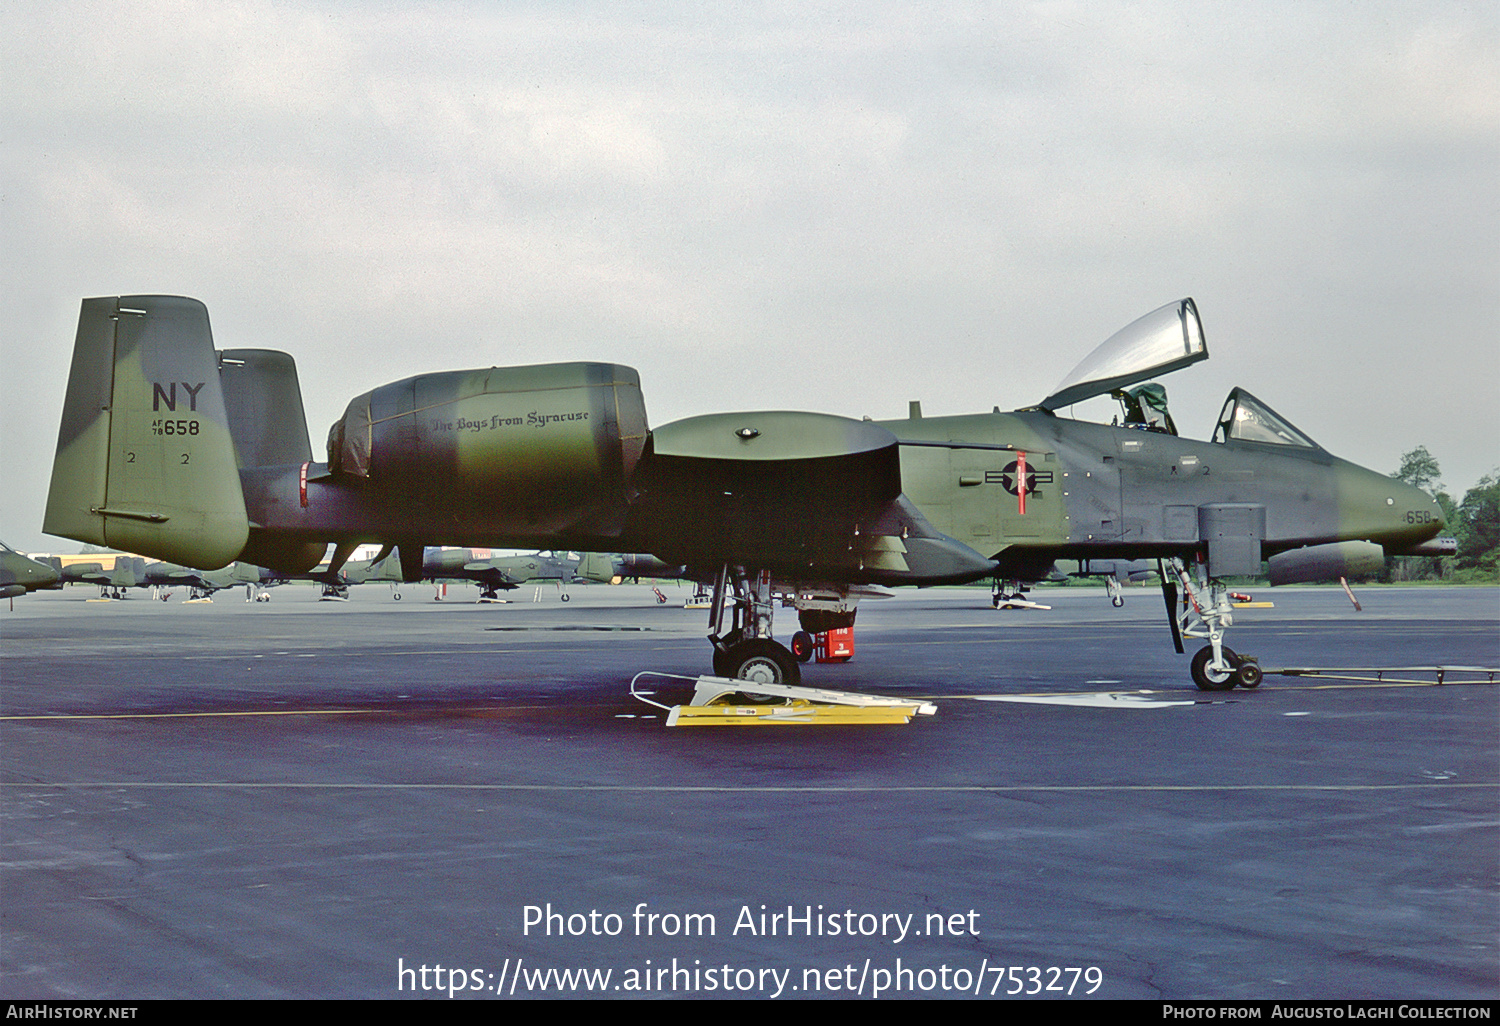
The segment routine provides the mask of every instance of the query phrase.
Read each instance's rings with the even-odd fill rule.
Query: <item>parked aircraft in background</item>
[[[424,548],[420,580],[436,583],[469,582],[481,587],[480,601],[499,601],[499,592],[535,582],[557,582],[562,602],[570,601],[565,586],[577,579],[608,582],[615,573],[609,557],[597,554],[576,554],[549,552],[522,554],[497,554],[486,548],[471,548],[428,546]],[[307,576],[325,581],[325,594],[347,595],[348,585],[383,581],[393,584],[393,598],[401,599],[399,584],[403,583],[400,559],[396,554],[383,550],[367,561],[350,559],[333,578],[325,565]]]
[[[562,601],[570,601],[565,586],[574,579],[581,562],[581,557],[540,552],[527,555],[496,555],[488,548],[449,548],[429,546],[424,549],[422,579],[433,581],[468,581],[479,585],[482,589],[480,601],[498,601],[500,590],[513,590],[526,583],[552,581],[557,583]]]
[[[766,411],[709,414],[649,429],[637,372],[615,364],[573,363],[423,374],[357,396],[329,432],[327,463],[313,463],[293,359],[273,350],[214,350],[205,306],[182,297],[130,296],[83,301],[44,531],[210,568],[240,560],[288,571],[309,571],[334,542],[334,572],[366,541],[395,547],[406,581],[422,578],[425,546],[438,543],[597,552],[644,552],[716,581],[708,626],[716,673],[766,683],[795,683],[800,676],[795,656],[773,638],[772,590],[792,595],[804,631],[852,625],[861,587],[1038,579],[1059,559],[1160,559],[1172,632],[1208,642],[1190,661],[1193,679],[1208,690],[1259,683],[1259,667],[1222,643],[1233,618],[1224,577],[1257,572],[1266,557],[1287,581],[1343,576],[1390,553],[1417,553],[1444,525],[1435,499],[1398,481],[1336,458],[1247,390],[1232,389],[1207,442],[1178,437],[1159,389],[1131,387],[1209,356],[1196,306],[1189,298],[1163,306],[1110,337],[1037,405],[1010,413],[924,418],[916,402],[904,420],[877,422],[808,412]],[[1070,405],[1106,393],[1121,400],[1125,421],[1109,426],[1061,416]]]
[[[172,588],[185,587],[191,600],[203,600],[224,589],[246,586],[249,598],[264,600],[262,589],[276,583],[271,573],[253,565],[237,562],[225,567],[207,571],[172,563],[150,560],[129,553],[101,553],[82,560],[52,556],[62,584],[86,583],[100,587],[101,597],[124,598],[128,589],[150,589],[153,597],[166,601]]]
[[[54,568],[25,556],[0,541],[0,598],[12,599],[38,589],[59,587],[60,576]]]
[[[639,580],[644,579],[679,579],[687,576],[687,567],[683,565],[671,565],[656,557],[648,554],[613,554],[608,557],[611,561],[613,578]]]

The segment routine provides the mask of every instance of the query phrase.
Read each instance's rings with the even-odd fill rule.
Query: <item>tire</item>
[[[712,663],[714,676],[725,678],[733,678],[729,661],[730,652],[715,647],[712,652]]]
[[[1258,687],[1263,678],[1263,672],[1257,661],[1251,658],[1244,657],[1237,668],[1236,677],[1238,683],[1242,688],[1252,689]]]
[[[792,654],[799,662],[806,663],[811,659],[814,653],[814,640],[811,634],[805,631],[799,631],[794,634],[791,643],[790,650]]]
[[[1211,673],[1207,668],[1213,657],[1212,645],[1206,646],[1195,654],[1191,662],[1191,676],[1200,690],[1211,691],[1231,691],[1237,683],[1237,669],[1221,674]],[[1226,646],[1221,649],[1225,659],[1232,667],[1239,668],[1240,659]]]
[[[718,675],[736,679],[788,685],[800,684],[800,668],[795,658],[787,648],[769,639],[751,639],[734,646],[723,657],[723,669],[728,671]],[[716,652],[715,664],[716,672],[720,667],[720,657]],[[767,700],[778,702],[783,701],[780,697]],[[760,697],[746,692],[747,697]]]
[[[569,602],[570,598],[569,594],[563,592],[560,597],[562,602]]]

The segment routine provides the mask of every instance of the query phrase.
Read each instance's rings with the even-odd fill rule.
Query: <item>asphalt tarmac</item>
[[[906,592],[862,605],[852,662],[805,667],[805,684],[936,698],[938,713],[903,726],[674,730],[626,691],[635,672],[707,673],[706,613],[682,608],[686,589],[603,586],[514,591],[511,605],[475,605],[473,589],[406,586],[400,603],[375,584],[354,589],[349,603],[320,603],[312,587],[283,586],[264,604],[227,591],[210,604],[93,601],[90,587],[29,596],[0,611],[0,991],[8,999],[694,997],[970,997],[1494,999],[1500,995],[1500,698],[1492,684],[1374,684],[1269,676],[1257,691],[1198,692],[1170,644],[1158,591],[1132,588],[1118,610],[1095,588],[1035,592],[1052,610],[994,611],[983,588]],[[1500,665],[1500,590],[1365,588],[1358,613],[1338,589],[1267,589],[1275,608],[1243,611],[1228,643],[1271,667]],[[776,617],[783,638],[796,622],[789,609]]]

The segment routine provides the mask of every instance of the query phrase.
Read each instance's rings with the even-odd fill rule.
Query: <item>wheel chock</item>
[[[915,716],[936,714],[934,703],[810,687],[766,683],[709,676],[695,678],[647,671],[633,677],[629,693],[639,701],[666,711],[666,726],[751,726],[833,724],[906,724]],[[649,698],[637,687],[642,678],[694,682],[694,696],[688,704],[669,706]]]

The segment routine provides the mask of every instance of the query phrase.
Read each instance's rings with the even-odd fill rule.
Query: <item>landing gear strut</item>
[[[800,668],[796,658],[789,649],[774,641],[772,634],[773,604],[769,571],[750,573],[743,568],[724,565],[716,577],[709,614],[710,640],[714,646],[713,664],[715,676],[772,684],[795,685],[800,684]],[[724,629],[726,606],[731,615],[729,630]]]
[[[1000,577],[995,577],[992,584],[992,606],[997,609],[1050,609],[1050,606],[1038,603],[1024,597],[1029,590],[1020,580],[1003,581]]]
[[[1174,625],[1180,637],[1205,639],[1210,643],[1194,655],[1190,667],[1192,677],[1199,689],[1209,691],[1228,691],[1237,685],[1247,688],[1257,687],[1264,676],[1254,656],[1239,655],[1222,643],[1225,631],[1233,622],[1230,592],[1224,584],[1208,577],[1205,565],[1201,562],[1195,564],[1197,583],[1191,579],[1181,560],[1174,557],[1166,561],[1164,569],[1174,574],[1182,589],[1183,601]]]

